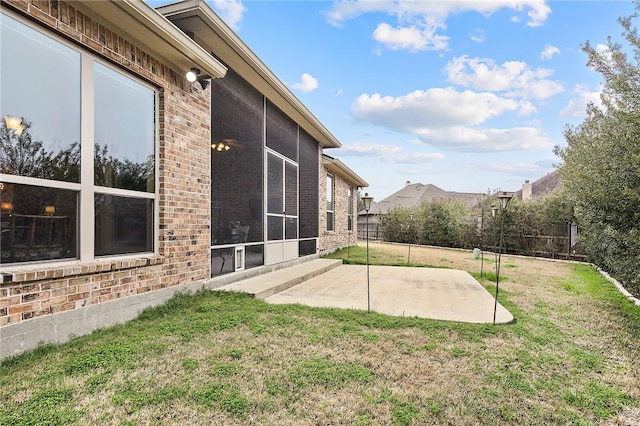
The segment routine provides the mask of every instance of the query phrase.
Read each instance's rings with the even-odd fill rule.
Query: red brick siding
[[[2,0],[3,7],[15,10],[30,18],[42,27],[66,38],[155,85],[159,95],[158,113],[159,117],[159,155],[157,159],[160,186],[156,206],[159,212],[158,256],[142,256],[115,261],[97,260],[86,263],[79,262],[62,266],[50,264],[39,267],[32,265],[17,265],[13,267],[3,267],[3,273],[11,273],[12,282],[0,284],[0,327],[36,317],[79,308],[89,305],[204,279],[210,277],[210,92],[187,82],[181,73],[162,63],[161,59],[150,55],[130,40],[110,28],[109,24],[80,11],[74,2],[56,1],[32,1]]]

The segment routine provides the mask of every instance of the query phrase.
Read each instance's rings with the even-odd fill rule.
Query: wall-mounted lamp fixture
[[[197,81],[200,85],[203,90],[204,90],[209,87],[210,83],[210,79],[206,78],[200,76],[201,72],[200,69],[196,68],[191,68],[186,74],[185,76],[188,82],[193,83]]]
[[[200,70],[197,68],[191,68],[186,74],[186,79],[191,83],[195,82],[197,80],[200,73]]]
[[[6,125],[6,128],[10,130],[14,130],[14,133],[18,136],[20,136],[23,132],[25,127],[23,123],[21,118],[16,117],[8,115],[4,117]]]
[[[199,78],[197,80],[203,90],[207,89],[208,88],[210,84],[210,80],[209,79]]]

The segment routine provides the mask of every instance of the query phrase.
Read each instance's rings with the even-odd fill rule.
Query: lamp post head
[[[491,213],[493,218],[497,217],[496,216],[496,213],[498,209],[499,208],[495,205],[492,205],[491,208]]]
[[[365,194],[362,198],[362,200],[364,204],[364,208],[367,213],[369,212],[373,198],[367,193],[365,193]]]
[[[513,197],[513,193],[504,191],[502,191],[498,193],[497,198],[499,199],[501,207],[503,211],[507,208],[509,203]]]

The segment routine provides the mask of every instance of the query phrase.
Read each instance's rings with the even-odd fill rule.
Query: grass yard
[[[634,307],[590,266],[502,256],[500,302],[516,317],[516,324],[493,326],[396,317],[360,311],[303,307],[298,305],[271,305],[236,293],[209,292],[177,297],[164,306],[144,312],[137,320],[75,339],[65,345],[49,345],[8,360],[0,366],[0,425],[82,424],[299,425],[484,425],[587,424],[622,425],[640,423],[640,308]],[[485,255],[482,279],[480,275],[481,259],[473,259],[470,252],[411,246],[411,265],[454,268],[469,271],[493,294],[495,282],[493,255]],[[371,264],[407,265],[408,246],[370,243]],[[363,244],[348,251],[349,262],[358,263],[366,259]],[[347,249],[331,256],[347,259]]]

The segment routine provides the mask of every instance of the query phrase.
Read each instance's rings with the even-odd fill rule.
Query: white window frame
[[[53,259],[34,262],[22,262],[2,264],[1,267],[39,264],[102,260],[134,257],[158,253],[159,219],[158,195],[159,189],[158,161],[159,157],[159,89],[133,74],[119,68],[75,44],[49,31],[35,25],[29,21],[13,13],[2,11],[2,14],[74,50],[80,54],[81,60],[80,94],[81,98],[80,142],[81,168],[80,183],[67,182],[5,174],[0,173],[0,182],[37,186],[47,188],[66,189],[78,192],[77,258]],[[98,186],[94,184],[94,68],[94,63],[98,63],[154,91],[154,157],[154,193],[144,192]],[[153,244],[152,251],[103,256],[94,256],[95,232],[95,204],[94,199],[96,194],[103,194],[153,200]]]

